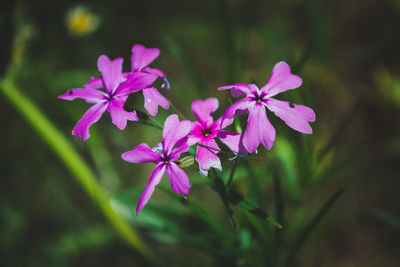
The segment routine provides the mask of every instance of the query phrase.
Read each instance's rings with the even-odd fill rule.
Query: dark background
[[[17,83],[21,91],[37,104],[87,160],[100,176],[102,172],[86,146],[69,134],[88,105],[82,101],[66,102],[55,98],[69,89],[81,86],[92,76],[97,76],[96,59],[102,53],[112,58],[124,56],[124,69],[129,70],[131,47],[137,43],[161,49],[161,55],[153,65],[167,73],[172,90],[164,93],[191,120],[190,103],[197,98],[216,97],[220,100],[219,116],[229,103],[226,93],[217,91],[216,87],[236,82],[255,83],[261,86],[266,82],[275,63],[284,59],[304,80],[303,86],[291,93],[298,104],[306,104],[315,110],[318,119],[312,126],[314,130],[312,152],[316,156],[330,139],[333,143],[321,164],[327,178],[312,184],[303,176],[301,201],[291,201],[287,206],[288,219],[300,216],[305,222],[309,221],[326,199],[337,189],[344,188],[344,193],[304,244],[292,266],[399,266],[400,208],[399,186],[400,134],[400,70],[399,66],[400,1],[319,1],[313,0],[278,1],[4,1],[1,5],[1,76],[12,60],[10,51],[16,47],[21,32],[29,26],[26,40],[22,40],[23,51]],[[0,260],[2,266],[128,266],[145,265],[137,254],[120,241],[97,208],[42,139],[2,95],[0,99],[1,150],[0,211]],[[152,166],[133,166],[120,160],[120,155],[140,142],[156,143],[160,135],[155,130],[131,123],[124,132],[119,132],[106,114],[90,131],[101,133],[110,158],[119,174],[120,182],[108,181],[109,191],[120,192],[145,184]],[[171,240],[150,236],[151,229],[140,226],[140,230],[150,247],[165,264],[194,266],[220,264],[204,250],[179,239]],[[83,36],[77,36],[68,31],[67,12],[81,4],[100,20],[97,29]],[[204,207],[212,207],[209,212],[230,228],[220,200],[204,183],[192,188],[193,199]],[[263,206],[274,207],[271,180],[265,180],[261,186]],[[292,141],[302,134],[293,132],[277,119],[273,121],[281,134]],[[143,109],[141,96],[131,99],[130,103]],[[154,201],[163,202],[166,195],[154,195]],[[301,212],[291,214],[297,205],[301,207]],[[260,157],[269,153],[262,147]],[[134,208],[138,198],[134,198],[131,204]],[[296,161],[302,161],[301,155],[296,155]],[[235,265],[248,266],[247,261]],[[160,111],[162,117],[169,114],[165,111]]]

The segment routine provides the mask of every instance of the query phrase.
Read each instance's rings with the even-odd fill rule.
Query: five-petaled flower
[[[131,150],[122,154],[122,159],[132,163],[139,163],[152,162],[157,164],[150,176],[149,181],[140,199],[136,209],[137,213],[146,205],[153,193],[155,186],[159,183],[165,171],[169,177],[172,189],[176,194],[180,193],[187,196],[190,187],[189,180],[185,172],[180,168],[176,162],[179,158],[181,153],[186,152],[189,150],[186,137],[190,130],[191,126],[191,122],[187,120],[179,121],[178,116],[174,114],[168,117],[164,123],[163,136],[163,141],[152,150],[147,144],[143,143],[135,147]]]
[[[249,112],[247,127],[243,137],[243,144],[248,152],[254,153],[261,142],[268,150],[272,148],[276,135],[275,129],[268,120],[265,108],[266,107],[293,129],[302,133],[311,134],[312,130],[308,122],[315,122],[315,113],[311,108],[301,105],[294,104],[291,106],[290,102],[277,100],[271,97],[287,90],[299,87],[302,83],[302,79],[298,76],[291,73],[288,64],[284,62],[279,62],[274,67],[269,81],[260,89],[255,84],[235,84],[221,87],[217,90],[222,90],[231,89],[231,93],[233,97],[238,97],[243,93],[246,97],[238,101],[231,105],[225,112],[222,119],[221,128],[222,128],[232,123],[232,118],[236,115]]]
[[[198,143],[209,147],[198,145],[196,155],[196,161],[198,161],[200,169],[200,173],[205,176],[208,176],[208,171],[211,167],[222,171],[221,161],[217,155],[219,149],[218,145],[214,139],[217,137],[235,153],[245,153],[245,149],[241,146],[241,134],[221,130],[220,126],[222,118],[213,121],[212,115],[218,107],[218,100],[215,98],[210,98],[205,100],[197,100],[192,103],[192,111],[198,121],[192,123],[192,128],[188,140],[188,144],[191,145]],[[209,148],[208,147],[216,148],[216,150]]]
[[[57,97],[66,100],[73,100],[77,98],[82,98],[88,103],[94,104],[83,116],[76,125],[72,132],[76,137],[80,137],[84,141],[90,136],[89,131],[89,127],[100,119],[102,115],[106,110],[110,113],[112,121],[120,130],[125,129],[128,120],[137,122],[138,118],[135,111],[127,112],[124,108],[125,102],[129,94],[137,91],[146,88],[156,80],[157,76],[153,74],[139,72],[131,74],[127,81],[126,76],[122,71],[123,58],[118,58],[112,61],[106,55],[101,55],[98,59],[97,66],[103,77],[97,78],[92,78],[83,88],[71,89],[64,94]],[[97,90],[106,87],[106,92]]]
[[[147,67],[160,55],[160,50],[157,48],[147,48],[141,44],[137,44],[132,47],[131,66],[131,73],[127,73],[127,79],[129,82],[131,75],[134,79],[136,73],[150,73],[156,75],[164,80],[164,82],[161,86],[161,88],[169,89],[169,84],[164,73],[159,69]],[[160,94],[156,88],[152,87],[147,87],[142,89],[143,94],[145,103],[144,104],[145,109],[151,114],[149,115],[156,116],[158,111],[158,105],[168,110],[169,106],[169,102]]]

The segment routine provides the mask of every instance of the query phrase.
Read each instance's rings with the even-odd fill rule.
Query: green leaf
[[[228,194],[228,199],[231,204],[238,207],[238,208],[243,210],[263,220],[265,220],[272,224],[274,226],[280,229],[284,227],[278,222],[260,207],[255,203],[249,200],[244,198],[241,194],[234,190],[231,190]]]
[[[210,183],[212,188],[218,193],[221,199],[222,200],[227,211],[234,229],[236,229],[237,225],[236,220],[235,220],[233,211],[231,208],[228,198],[226,190],[225,184],[220,175],[219,176],[215,169],[212,169],[211,172],[213,175],[212,183]]]
[[[280,164],[282,168],[283,174],[283,187],[288,189],[292,198],[296,200],[300,199],[301,191],[296,171],[298,169],[296,163],[296,154],[292,145],[287,139],[281,136],[281,137],[276,138],[273,151]]]
[[[400,217],[390,212],[377,208],[370,211],[370,213],[371,215],[380,221],[398,230],[400,230]]]
[[[186,72],[186,73],[191,80],[193,84],[197,90],[198,95],[202,98],[206,98],[207,97],[204,84],[196,70],[194,68],[191,62],[187,57],[183,50],[182,49],[170,36],[164,34],[163,39],[163,40],[169,51],[178,61],[182,66]]]
[[[303,233],[295,243],[291,250],[287,259],[286,264],[287,267],[292,266],[292,263],[297,253],[315,228],[316,226],[326,214],[330,209],[336,201],[337,201],[344,191],[343,189],[340,189],[336,192],[335,192],[321,208],[309,224],[308,224]]]
[[[347,114],[341,121],[336,129],[330,138],[327,142],[320,150],[317,155],[317,159],[320,163],[321,162],[339,140],[354,118],[358,111],[361,106],[361,102],[357,102],[351,109],[350,111],[345,113],[346,114]]]

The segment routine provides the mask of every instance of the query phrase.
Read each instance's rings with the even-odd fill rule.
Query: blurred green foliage
[[[161,266],[399,266],[399,206],[400,115],[398,49],[400,22],[399,1],[259,1],[206,1],[201,3],[180,1],[115,1],[111,3],[88,0],[84,4],[85,15],[96,20],[96,28],[84,30],[91,23],[83,17],[76,17],[72,29],[69,20],[71,12],[82,9],[81,3],[72,1],[21,1],[5,1],[0,6],[0,27],[2,31],[0,81],[3,90],[5,71],[11,65],[18,69],[13,78],[15,85],[62,134],[93,171],[94,181],[104,192],[111,211],[139,232],[144,244],[153,251],[155,264]],[[260,147],[256,160],[239,158],[235,165],[222,153],[224,172],[211,172],[208,178],[201,177],[195,164],[187,167],[192,186],[189,196],[185,199],[172,193],[167,179],[163,179],[147,207],[136,217],[135,207],[153,166],[128,164],[120,159],[120,154],[143,142],[156,146],[161,137],[161,131],[147,125],[131,122],[123,133],[112,125],[107,114],[91,129],[91,137],[84,145],[69,133],[88,106],[82,101],[66,102],[55,99],[67,89],[78,87],[97,74],[96,59],[101,54],[125,58],[124,69],[129,69],[130,49],[135,42],[161,49],[161,54],[154,65],[166,72],[172,89],[163,93],[186,118],[193,119],[189,103],[198,98],[217,97],[221,104],[216,116],[220,116],[230,103],[229,94],[215,90],[219,86],[235,82],[253,82],[261,86],[266,82],[274,64],[280,60],[286,60],[305,81],[300,88],[287,93],[280,98],[312,107],[318,116],[312,137],[292,131],[277,118],[268,116],[277,129],[277,140],[270,152]],[[0,235],[0,266],[146,266],[150,263],[124,243],[96,206],[102,199],[92,201],[46,143],[5,97],[5,92],[0,93],[1,134]],[[143,110],[143,97],[139,93],[129,98],[126,108]],[[169,111],[161,110],[156,120],[163,122]],[[237,120],[235,127],[239,127],[244,121]]]

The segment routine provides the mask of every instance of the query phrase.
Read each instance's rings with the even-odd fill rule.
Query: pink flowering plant
[[[278,207],[282,201],[282,186],[286,186],[292,193],[293,200],[297,198],[295,181],[289,180],[292,173],[286,166],[292,160],[285,134],[278,125],[278,131],[269,119],[275,120],[273,114],[295,131],[291,134],[300,137],[297,132],[308,135],[313,133],[311,125],[316,119],[315,111],[307,106],[277,99],[281,93],[301,87],[303,81],[299,76],[293,73],[289,65],[283,61],[276,63],[267,83],[260,88],[250,83],[236,83],[215,88],[215,96],[199,99],[193,99],[191,106],[192,120],[185,117],[190,107],[183,107],[184,112],[180,112],[165,96],[174,91],[174,84],[170,85],[164,72],[157,68],[149,67],[161,53],[158,48],[147,48],[139,43],[132,47],[131,66],[128,72],[123,71],[123,58],[111,60],[103,54],[98,59],[97,66],[101,75],[97,78],[93,78],[81,88],[70,89],[57,98],[68,100],[80,98],[93,105],[84,114],[71,133],[84,142],[90,137],[89,130],[90,126],[99,120],[106,111],[110,113],[111,122],[121,130],[125,129],[129,121],[136,122],[131,127],[140,128],[139,122],[155,128],[156,139],[144,144],[140,138],[131,140],[132,150],[125,149],[121,151],[121,158],[126,162],[136,164],[152,163],[155,168],[147,171],[146,178],[136,174],[131,177],[135,182],[146,180],[139,194],[131,199],[136,210],[133,222],[152,222],[151,215],[157,208],[157,201],[151,199],[161,191],[166,192],[188,207],[206,227],[205,232],[215,233],[215,237],[230,241],[223,244],[218,241],[208,241],[223,246],[233,246],[239,238],[214,221],[207,211],[193,203],[191,199],[192,193],[199,197],[196,191],[199,183],[209,185],[218,196],[235,230],[241,227],[237,222],[238,210],[263,222],[267,222],[277,229],[281,229],[284,225],[282,213],[276,213],[276,219],[269,215],[259,200],[251,199],[238,186],[244,179],[250,183],[249,192],[262,191],[261,183],[254,178],[259,174],[253,165],[270,169],[271,176],[278,176],[281,172],[289,178],[282,183],[274,178],[276,200]],[[137,96],[142,93],[145,103],[130,110],[126,109],[128,98]],[[183,216],[170,205],[156,213],[176,217]],[[170,186],[163,186],[162,181],[163,176],[168,176]],[[223,108],[216,96],[220,97],[222,103],[231,102]],[[244,171],[241,182],[234,178]],[[254,227],[260,227],[256,221],[250,220]],[[219,91],[230,90],[230,94],[217,93]],[[159,116],[159,106],[166,110]],[[135,169],[134,165],[126,164],[127,168]],[[295,250],[289,257],[289,263],[296,252]],[[185,227],[180,223],[178,233]],[[174,222],[170,222],[170,227],[177,227]],[[278,119],[274,124],[280,124]]]
[[[122,154],[122,159],[128,162],[137,164],[151,162],[157,165],[149,176],[148,183],[138,202],[136,209],[137,215],[149,201],[164,174],[168,175],[173,193],[185,196],[189,195],[190,179],[180,165],[179,161],[181,154],[189,151],[190,147],[195,146],[195,160],[198,164],[199,171],[203,176],[207,177],[211,168],[222,172],[223,168],[219,155],[223,152],[231,155],[230,159],[234,161],[235,167],[238,158],[250,158],[247,154],[256,153],[259,144],[263,144],[268,150],[272,149],[276,136],[276,131],[268,119],[266,110],[271,111],[293,129],[302,133],[311,134],[312,130],[308,122],[315,122],[315,114],[312,109],[303,105],[291,104],[287,101],[278,100],[272,97],[288,90],[297,88],[302,85],[302,80],[299,76],[292,74],[289,65],[284,62],[279,62],[274,67],[269,81],[260,89],[255,85],[240,83],[219,87],[218,90],[230,90],[233,98],[245,96],[228,107],[220,118],[214,120],[213,115],[219,105],[218,99],[214,98],[193,101],[191,109],[197,120],[192,122],[188,120],[179,121],[178,114],[171,114],[164,122],[162,141],[152,148],[143,143],[136,146],[131,150]],[[143,45],[137,44],[132,47],[131,71],[126,73],[122,71],[123,58],[111,60],[105,55],[99,56],[97,64],[102,77],[93,78],[81,88],[71,89],[57,98],[68,100],[74,100],[80,98],[93,105],[82,117],[71,133],[85,142],[89,137],[89,127],[99,119],[106,110],[110,113],[112,123],[117,126],[120,130],[124,130],[128,121],[139,121],[136,111],[125,111],[124,106],[129,95],[142,91],[144,98],[144,107],[151,116],[157,116],[159,106],[169,110],[169,101],[152,85],[158,77],[163,80],[162,88],[169,89],[169,84],[164,73],[159,69],[147,67],[161,54],[158,48],[147,48]],[[236,115],[249,113],[244,134],[223,129],[233,123]],[[228,201],[225,190],[217,189],[223,201]],[[214,187],[221,182],[218,173],[214,172]],[[217,140],[226,146],[229,150],[221,150]],[[274,224],[279,226],[279,222],[273,221]],[[232,212],[227,203],[228,211]],[[105,91],[98,90],[105,87]]]

